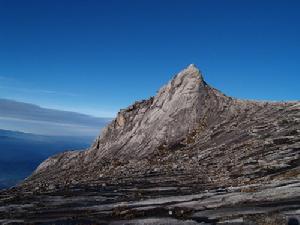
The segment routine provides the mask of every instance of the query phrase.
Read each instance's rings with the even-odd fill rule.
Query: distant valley
[[[45,108],[34,104],[7,99],[0,98],[0,189],[14,186],[33,172],[40,163],[51,155],[70,150],[79,149],[84,149],[88,147],[99,132],[111,119],[109,118],[101,118],[74,112]]]
[[[92,142],[95,137],[89,136],[53,136],[39,135],[14,131],[4,130],[0,130],[0,189],[1,189],[13,186],[31,174],[36,167],[44,160],[51,155],[68,150],[81,149],[87,148]]]

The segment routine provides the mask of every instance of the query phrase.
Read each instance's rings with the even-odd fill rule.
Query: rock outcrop
[[[138,102],[119,112],[116,118],[106,127],[88,150],[68,152],[57,155],[48,159],[40,165],[32,176],[24,184],[63,185],[71,183],[82,183],[96,180],[100,176],[110,176],[123,178],[125,174],[133,178],[137,175],[146,174],[154,170],[156,173],[171,174],[184,173],[195,176],[205,182],[223,185],[230,185],[272,179],[275,176],[283,177],[289,174],[299,174],[300,102],[263,102],[234,99],[226,96],[206,83],[201,73],[193,64],[175,76],[166,86],[160,89],[155,97]]]
[[[21,219],[20,208],[35,218],[27,221],[36,221],[40,217],[35,210],[45,214],[53,213],[60,218],[64,210],[73,218],[75,214],[81,218],[96,218],[107,221],[113,218],[123,219],[144,217],[150,217],[157,214],[163,217],[192,220],[191,224],[202,223],[211,224],[272,224],[260,222],[266,218],[257,215],[272,215],[270,220],[274,219],[274,224],[284,224],[289,220],[291,215],[296,215],[300,208],[300,102],[269,102],[242,100],[232,98],[211,87],[205,82],[201,73],[194,65],[190,65],[159,90],[156,96],[146,100],[137,102],[118,113],[117,118],[110,123],[87,150],[67,152],[52,157],[43,162],[32,175],[18,187],[0,195],[0,205],[10,204],[15,205],[5,209],[3,215],[9,215],[12,209]],[[27,199],[31,199],[31,206],[26,207],[16,206],[16,202],[28,203]],[[178,220],[166,221],[161,224],[179,224]],[[67,203],[62,196],[70,196]],[[51,193],[57,197],[47,197]],[[212,209],[216,210],[212,216]]]

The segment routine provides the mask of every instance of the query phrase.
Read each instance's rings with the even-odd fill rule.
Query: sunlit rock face
[[[188,133],[194,129],[202,118],[210,106],[205,104],[204,100],[210,97],[208,92],[213,90],[205,84],[199,71],[194,65],[191,65],[177,75],[165,86],[160,89],[155,97],[145,101],[138,102],[119,113],[115,121],[109,126],[105,130],[94,145],[92,150],[100,158],[105,157],[123,159],[133,159],[142,158],[149,155],[160,146],[169,147],[180,143]]]
[[[204,80],[202,74],[194,65],[190,65],[178,74],[166,85],[159,90],[156,96],[146,100],[137,102],[127,108],[120,111],[117,116],[102,132],[88,149],[62,153],[49,158],[41,164],[31,176],[15,189],[0,192],[0,223],[35,224],[154,224],[230,224],[257,225],[274,224],[278,225],[295,224],[299,222],[300,194],[300,102],[263,102],[234,99],[209,86]]]
[[[105,177],[122,178],[126,176],[132,179],[153,172],[158,176],[162,174],[172,177],[178,182],[184,182],[185,177],[190,176],[205,183],[220,185],[237,185],[267,181],[274,179],[288,179],[299,175],[300,106],[299,102],[265,102],[242,100],[232,98],[211,87],[205,82],[201,73],[194,65],[190,65],[159,90],[156,96],[149,99],[137,102],[127,108],[120,111],[117,116],[102,132],[88,150],[67,152],[49,158],[38,167],[34,174],[25,181],[23,185],[67,185],[71,183],[85,183]],[[176,177],[179,173],[187,176]]]

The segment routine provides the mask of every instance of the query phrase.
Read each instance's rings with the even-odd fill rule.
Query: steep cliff
[[[117,116],[102,132],[89,149],[64,153],[51,157],[42,163],[32,175],[19,186],[0,193],[0,223],[7,224],[130,224],[138,225],[145,224],[198,224],[273,225],[300,224],[300,102],[263,102],[234,99],[226,96],[206,83],[198,69],[194,65],[190,66],[178,74],[152,98],[138,102],[119,112]]]
[[[113,179],[128,177],[133,178],[153,172],[158,176],[164,174],[175,179],[178,174],[183,174],[210,184],[228,185],[259,182],[277,177],[283,178],[293,174],[299,175],[300,108],[299,102],[263,102],[234,99],[226,96],[206,83],[201,73],[194,65],[190,65],[178,74],[165,86],[160,89],[155,97],[138,102],[119,112],[116,119],[111,122],[88,150],[62,153],[48,159],[40,165],[31,177],[25,181],[24,185],[37,185],[46,187],[50,184],[61,185],[66,185],[74,183],[85,183],[109,176]],[[179,183],[181,178],[177,177]]]

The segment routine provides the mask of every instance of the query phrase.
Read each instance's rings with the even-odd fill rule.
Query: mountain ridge
[[[50,156],[66,150],[89,147],[89,143],[93,141],[94,137],[51,136],[39,135],[30,133],[26,133],[18,131],[13,131],[0,129],[0,184],[1,188],[0,189],[12,187],[22,181],[34,171],[39,164]]]
[[[234,99],[209,86],[204,80],[202,73],[192,64],[179,73],[157,92],[157,96],[137,102],[125,109],[120,111],[117,116],[102,132],[88,150],[68,152],[60,154],[48,159],[37,168],[33,175],[26,180],[25,184],[33,182],[43,174],[51,181],[53,177],[49,174],[55,173],[53,183],[59,183],[59,174],[69,174],[68,170],[87,173],[87,179],[95,180],[100,175],[105,176],[104,168],[110,168],[107,171],[118,176],[118,168],[111,168],[107,165],[111,164],[130,165],[130,161],[134,162],[140,160],[145,161],[146,168],[150,169],[155,166],[151,164],[151,158],[159,151],[167,151],[167,155],[172,158],[172,154],[179,149],[184,149],[192,155],[201,155],[201,149],[217,148],[221,150],[223,145],[230,149],[235,145],[245,146],[249,142],[253,141],[263,149],[265,145],[263,138],[251,140],[257,138],[252,131],[253,127],[265,126],[271,130],[277,129],[275,124],[281,115],[281,111],[294,111],[299,109],[299,102],[264,102]],[[81,182],[81,178],[76,178],[76,173],[70,176],[62,175],[70,182]],[[227,160],[228,168],[236,165]],[[256,121],[255,117],[261,117],[261,121]],[[166,167],[158,170],[167,171]],[[195,166],[200,170],[201,164]],[[171,164],[177,163],[175,158]],[[185,166],[183,170],[192,168]],[[142,173],[147,173],[147,171],[138,171]],[[230,143],[227,139],[233,139]],[[219,174],[213,174],[220,178]],[[227,181],[233,182],[227,177]],[[292,117],[297,122],[297,118]],[[228,123],[228,127],[223,126]],[[202,168],[201,171],[208,169]]]
[[[294,224],[300,220],[300,102],[262,102],[236,99],[225,95],[207,84],[200,72],[193,64],[178,74],[158,91],[157,95],[146,100],[139,101],[120,111],[115,119],[105,128],[88,149],[61,153],[47,159],[20,185],[0,193],[0,222],[19,222],[23,224],[39,223],[44,224],[112,224],[116,225],[127,224],[139,225],[144,224],[200,224],[215,225],[230,224],[259,225],[274,224],[279,225]]]

